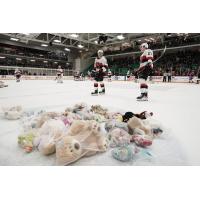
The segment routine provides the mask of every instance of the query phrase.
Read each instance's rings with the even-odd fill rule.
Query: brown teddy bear
[[[90,156],[95,154],[98,152],[103,152],[107,150],[108,146],[108,142],[105,136],[101,133],[99,124],[95,121],[91,120],[92,121],[77,120],[75,121],[74,121],[72,125],[68,131],[67,135],[57,142],[56,147],[56,152],[57,164],[60,165],[67,165],[78,160],[79,159],[84,156]]]

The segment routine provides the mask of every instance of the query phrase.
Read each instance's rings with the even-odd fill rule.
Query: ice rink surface
[[[130,163],[122,163],[112,158],[109,151],[92,157],[82,159],[73,165],[200,165],[200,104],[200,85],[184,83],[159,83],[149,84],[149,102],[137,102],[136,98],[139,94],[139,84],[131,82],[105,82],[106,86],[106,94],[103,96],[91,96],[90,94],[93,89],[93,83],[90,81],[66,81],[62,84],[58,84],[52,80],[23,80],[19,83],[13,81],[4,81],[10,86],[0,89],[0,106],[6,106],[21,105],[24,110],[36,110],[43,109],[49,111],[63,111],[68,106],[74,105],[75,103],[84,102],[90,105],[99,104],[108,108],[125,112],[130,111],[137,113],[144,111],[152,111],[155,119],[160,121],[164,125],[165,129],[163,135],[159,138],[154,140],[151,149],[153,157],[142,160],[133,161]],[[19,120],[11,121],[4,119],[1,112],[0,119],[0,165],[54,165],[55,157],[51,156],[45,157],[36,152],[29,154],[24,153],[17,145],[17,137],[20,133],[20,125]]]

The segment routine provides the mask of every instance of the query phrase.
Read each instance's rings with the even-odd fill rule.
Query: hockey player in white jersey
[[[21,71],[17,68],[16,68],[14,73],[16,78],[16,82],[20,82],[21,75]]]
[[[105,94],[105,86],[103,81],[105,73],[108,67],[107,61],[105,57],[103,55],[103,50],[99,50],[97,53],[98,55],[96,59],[95,58],[94,69],[95,70],[94,77],[95,82],[94,85],[94,91],[91,93],[92,95]],[[100,85],[101,90],[99,91],[98,92],[98,88]]]
[[[141,95],[137,97],[137,100],[140,101],[148,101],[148,87],[147,82],[146,82],[148,77],[151,73],[153,69],[153,52],[152,50],[148,48],[148,44],[146,43],[144,43],[140,45],[140,49],[142,53],[143,52],[141,56],[140,57],[140,66],[136,72],[135,75],[136,76],[139,78],[140,86]]]
[[[112,80],[112,73],[110,69],[108,71],[108,75],[107,73],[108,77],[108,81],[111,82]]]
[[[60,65],[59,67],[58,65],[57,74],[57,83],[63,83],[63,70]]]

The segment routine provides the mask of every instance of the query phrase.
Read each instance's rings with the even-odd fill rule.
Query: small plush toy
[[[22,107],[20,106],[12,106],[14,107],[9,107],[5,108],[7,107],[2,107],[3,113],[4,111],[4,116],[6,119],[13,120],[20,119],[22,116]]]
[[[114,119],[119,122],[123,122],[123,117],[121,113],[117,112],[118,113],[112,113],[110,117],[109,115],[109,118]]]
[[[54,153],[56,148],[55,146],[56,142],[62,138],[67,132],[66,126],[64,124],[61,120],[51,119],[47,120],[38,131],[38,134],[36,138],[35,136],[34,142],[34,146],[36,146],[40,152],[44,155],[48,155]]]
[[[124,162],[126,162],[132,160],[134,156],[138,151],[137,148],[129,146],[122,146],[124,147],[119,147],[112,150],[112,152],[111,152],[113,157],[118,160]]]
[[[121,117],[123,118],[123,122],[128,122],[129,120],[130,119],[135,116],[136,117],[140,119],[146,119],[154,115],[153,114],[151,111],[150,113],[146,111],[144,111],[139,114],[135,114],[131,112],[127,112]]]
[[[18,138],[18,142],[19,146],[25,150],[25,152],[30,153],[33,149],[33,141],[36,135],[34,132],[30,132],[28,133],[19,135]]]
[[[97,122],[101,123],[106,121],[106,119],[103,115],[97,114],[94,113],[93,116],[93,120],[97,121]]]
[[[7,85],[2,81],[0,81],[0,88],[7,87],[9,86]]]
[[[143,131],[144,131],[145,134],[150,135],[151,135],[151,127],[147,124],[144,123],[143,120],[140,119],[134,116],[135,117],[130,118],[127,124],[128,124],[129,132],[130,134],[134,134],[135,133],[134,131],[139,129]]]
[[[103,152],[107,150],[108,146],[108,142],[105,136],[100,132],[100,128],[98,123],[94,121],[75,120],[72,124],[72,125],[68,131],[66,136],[65,136],[60,140],[56,143],[56,154],[57,164],[60,165],[67,165],[78,160],[79,159],[84,156],[91,156],[97,153],[98,152]]]
[[[116,120],[108,120],[107,122],[106,120],[105,126],[105,130],[108,132],[112,130],[114,128],[119,128],[125,130],[127,133],[129,130],[127,125],[128,124],[124,122],[120,122]]]
[[[111,130],[108,134],[108,139],[110,143],[110,147],[124,146],[131,143],[130,142],[131,136],[124,130],[119,128],[115,128]]]
[[[91,111],[98,114],[102,115],[106,118],[110,117],[109,116],[107,112],[109,111],[105,108],[104,108],[100,105],[92,105],[91,107]]]
[[[142,135],[134,134],[133,136],[132,134],[131,141],[131,142],[135,142],[136,145],[143,147],[147,147],[152,145],[152,138],[146,135]]]

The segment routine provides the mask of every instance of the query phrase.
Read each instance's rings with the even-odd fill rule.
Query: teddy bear
[[[142,120],[139,118],[134,116],[128,120],[127,124],[129,129],[129,133],[131,134],[135,134],[137,133],[142,134],[151,135],[151,127],[149,125],[144,123],[143,120]]]
[[[128,124],[129,132],[132,136],[131,137],[131,142],[135,142],[135,144],[142,147],[146,147],[152,145],[153,137],[152,130],[151,132],[151,127],[146,123],[145,125],[144,121],[139,118],[134,116],[135,117],[130,118],[127,123]]]
[[[9,86],[7,85],[2,81],[0,81],[0,88],[7,87]]]
[[[72,124],[67,133],[63,138],[56,143],[56,156],[57,164],[60,165],[67,165],[71,163],[76,161],[84,156],[91,156],[97,153],[98,152],[103,152],[107,150],[108,146],[108,142],[105,136],[101,133],[99,124],[95,121],[91,120],[87,121],[81,120],[75,120]]]
[[[119,128],[122,129],[127,132],[129,131],[127,124],[128,123],[117,121],[119,120],[112,119],[111,120],[107,120],[105,124],[105,130],[108,132],[115,128]]]
[[[62,115],[60,113],[54,112],[45,112],[43,113],[37,117],[36,122],[37,120],[36,127],[37,128],[43,127],[42,126],[43,124],[50,119],[54,119],[59,117]]]
[[[111,130],[108,134],[108,136],[107,136],[110,143],[110,145],[109,143],[110,147],[124,146],[125,145],[130,144],[130,142],[131,136],[124,130],[119,128],[115,128]]]
[[[56,148],[55,146],[56,142],[62,138],[66,133],[67,135],[67,129],[63,122],[60,120],[52,119],[50,119],[46,121],[38,131],[38,133],[36,137],[34,139],[34,144],[43,155],[49,155],[55,153]]]
[[[91,112],[102,115],[106,118],[110,117],[109,116],[108,111],[105,107],[104,109],[101,105],[92,105],[90,111],[91,109]]]
[[[20,106],[14,106],[12,107],[2,107],[3,113],[4,111],[4,116],[6,119],[13,120],[19,119],[21,118],[23,113],[22,111],[22,107]]]

